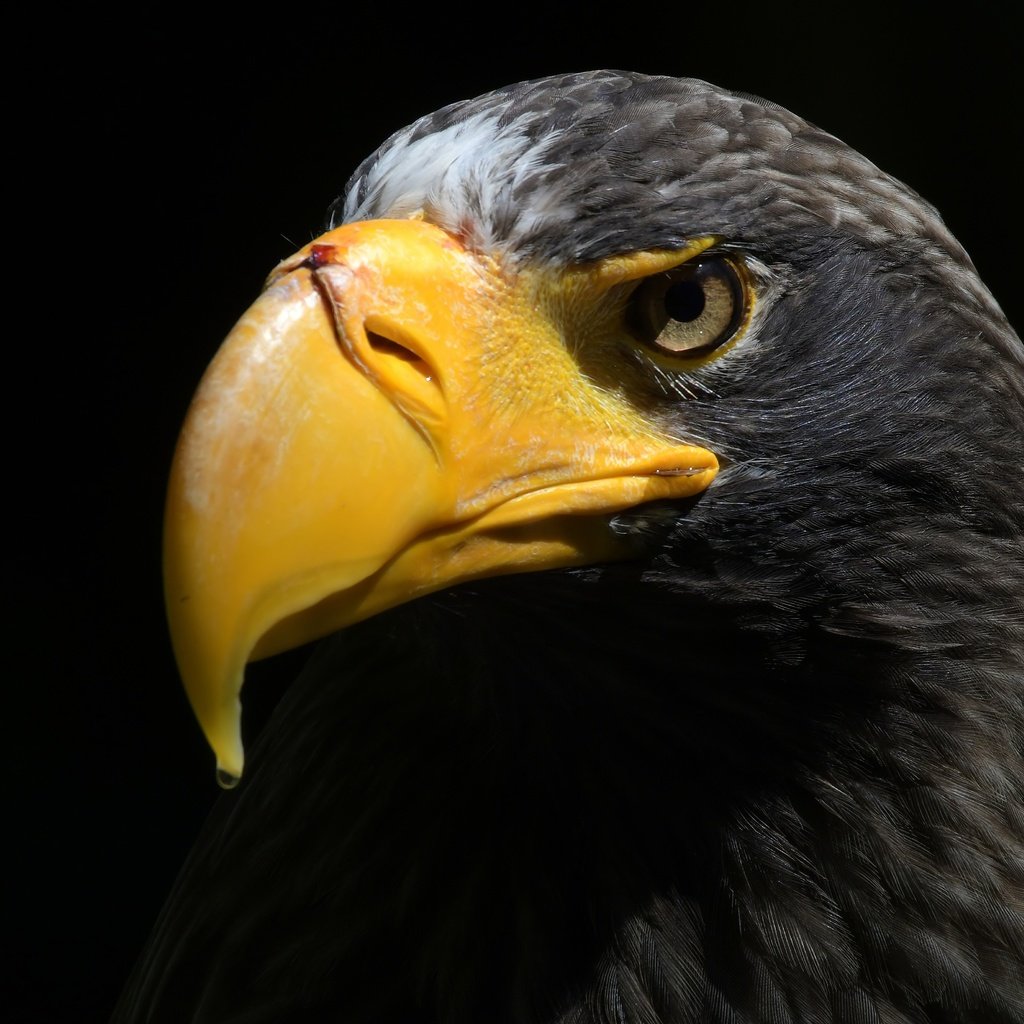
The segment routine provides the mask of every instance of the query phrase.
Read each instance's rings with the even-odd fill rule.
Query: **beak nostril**
[[[418,370],[428,380],[432,378],[433,374],[429,364],[414,351],[402,344],[366,328],[366,339],[371,349],[376,353],[401,360]]]

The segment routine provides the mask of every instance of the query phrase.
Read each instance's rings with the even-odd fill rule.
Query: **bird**
[[[695,80],[604,70],[527,80],[444,108],[395,133],[356,169],[316,239],[282,262],[212,361],[183,426],[168,489],[165,542],[166,610],[183,681],[226,788],[181,872],[114,1013],[115,1022],[359,1022],[531,1024],[1024,1022],[1024,348],[963,249],[928,202],[829,133],[770,101]],[[240,695],[246,663],[315,641],[308,662],[249,751],[243,750]]]

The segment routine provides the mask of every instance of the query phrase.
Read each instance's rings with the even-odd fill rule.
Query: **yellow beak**
[[[689,497],[708,486],[718,467],[714,454],[667,440],[627,402],[587,379],[566,342],[565,320],[621,280],[647,271],[644,260],[626,258],[542,284],[534,273],[512,274],[422,220],[361,222],[331,231],[280,266],[262,295],[229,335],[200,385],[182,432],[170,479],[165,532],[166,599],[175,652],[188,694],[226,783],[243,772],[239,696],[246,662],[303,643],[420,595],[483,576],[605,561],[629,555],[607,525],[611,514],[649,500]]]

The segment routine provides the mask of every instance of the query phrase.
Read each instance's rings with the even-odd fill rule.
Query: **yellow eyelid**
[[[681,248],[673,250],[649,250],[621,254],[571,268],[566,275],[567,282],[573,282],[577,278],[585,280],[589,289],[599,292],[605,291],[615,286],[641,280],[670,270],[697,257],[722,242],[721,236],[707,235],[694,238]]]

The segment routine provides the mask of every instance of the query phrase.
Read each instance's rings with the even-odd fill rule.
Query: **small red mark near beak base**
[[[335,251],[335,246],[327,244],[314,244],[302,265],[310,269],[318,269],[331,262]]]

